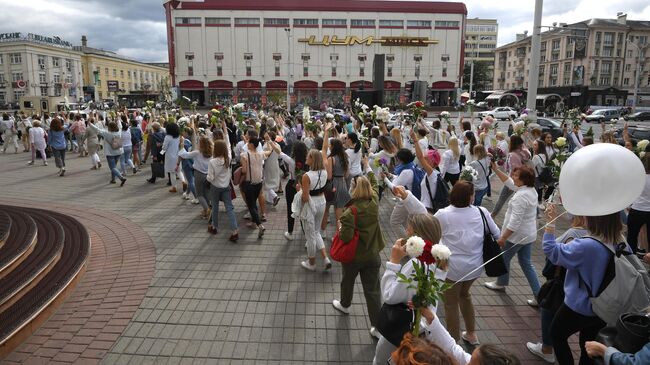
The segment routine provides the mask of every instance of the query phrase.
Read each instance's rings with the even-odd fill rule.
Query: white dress
[[[275,191],[279,189],[280,185],[280,177],[279,156],[276,151],[273,150],[269,157],[265,160],[263,169],[264,183],[264,191],[271,190]],[[267,143],[264,147],[264,151],[272,150],[271,145]]]
[[[164,168],[165,173],[174,173],[176,169],[176,165],[178,160],[179,144],[179,138],[174,138],[170,135],[166,135],[163,144],[162,149],[165,161]]]

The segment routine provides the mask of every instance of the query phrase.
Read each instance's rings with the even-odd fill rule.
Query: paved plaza
[[[257,240],[257,231],[243,227],[245,207],[240,196],[234,201],[241,226],[239,244],[228,243],[226,228],[216,236],[208,234],[205,221],[199,218],[200,208],[169,192],[163,180],[151,185],[145,181],[149,174],[148,167],[128,180],[124,187],[109,184],[109,171],[104,167],[99,171],[91,171],[89,159],[68,154],[66,177],[57,177],[53,159],[48,166],[26,166],[28,153],[0,155],[0,203],[54,209],[76,217],[90,230],[93,243],[89,268],[76,289],[46,323],[0,364],[70,363],[139,364],[369,364],[372,360],[376,342],[369,334],[369,323],[361,287],[358,279],[350,315],[341,315],[331,305],[332,299],[338,299],[341,268],[336,262],[331,272],[308,272],[299,265],[305,256],[304,241],[299,234],[293,242],[285,241],[286,209],[284,198],[276,208],[267,206],[267,232],[262,240]],[[478,336],[482,342],[500,344],[520,357],[522,364],[543,364],[526,350],[525,342],[541,339],[538,311],[525,304],[533,296],[515,258],[512,266],[511,281],[506,293],[491,292],[481,285],[487,278],[478,279],[472,290],[477,313]],[[388,222],[394,202],[384,198],[381,208],[382,228],[388,242],[381,259],[387,260],[392,244],[401,233]],[[533,251],[534,264],[540,274],[544,259],[539,240]],[[490,209],[498,194],[495,177],[492,200],[484,203]],[[228,226],[222,213],[220,227]]]

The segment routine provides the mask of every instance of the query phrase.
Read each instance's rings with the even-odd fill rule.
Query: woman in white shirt
[[[524,165],[514,169],[510,176],[497,168],[496,164],[492,161],[492,168],[506,186],[515,192],[508,204],[500,238],[498,242],[504,252],[503,258],[508,269],[511,260],[516,253],[521,268],[525,275],[534,296],[538,294],[540,286],[535,269],[531,261],[531,252],[533,244],[537,237],[537,193],[534,188],[535,182],[535,174],[532,169]],[[495,281],[485,283],[486,287],[493,290],[504,290],[509,281],[509,273],[505,273]],[[527,302],[532,305],[536,305],[536,301],[532,299]]]
[[[630,207],[627,223],[628,232],[627,233],[627,241],[634,253],[638,251],[638,236],[641,229],[645,224],[646,229],[650,230],[650,154],[647,152],[641,160],[645,168],[646,178],[645,188],[641,194]]]
[[[386,269],[381,281],[380,286],[382,294],[382,298],[385,304],[393,305],[402,303],[407,304],[417,292],[414,288],[410,288],[408,284],[401,282],[397,276],[397,273],[402,273],[408,276],[414,270],[413,263],[418,258],[409,258],[405,250],[406,239],[398,239],[393,246],[391,252],[390,261],[386,263]],[[441,236],[441,226],[438,220],[430,214],[413,214],[409,216],[406,232],[408,237],[417,236],[432,243],[432,246],[439,243]],[[397,348],[383,336],[379,336],[379,340],[377,344],[373,365],[380,365],[386,364],[392,352]],[[446,276],[447,262],[440,261],[430,265],[429,270],[435,270],[435,275],[438,280],[445,280]],[[437,312],[435,306],[429,306],[433,313]],[[406,263],[402,264],[403,259],[407,259]],[[408,196],[413,196],[409,192]]]
[[[463,142],[463,147],[465,159],[465,165],[469,165],[474,159],[473,150],[477,143],[476,137],[472,131],[465,131],[463,134],[464,141]]]
[[[225,140],[217,140],[214,145],[213,152],[213,158],[209,160],[208,165],[207,180],[210,184],[210,189],[212,209],[211,221],[208,227],[210,233],[216,234],[218,229],[218,221],[219,203],[220,201],[224,203],[230,226],[231,232],[229,239],[232,242],[237,242],[238,238],[238,226],[231,197],[231,166],[230,162],[229,148]]]
[[[314,272],[316,268],[315,260],[317,251],[320,253],[324,261],[325,270],[331,269],[332,265],[330,260],[327,255],[323,239],[318,228],[318,224],[322,222],[325,211],[326,201],[324,194],[324,189],[327,182],[328,175],[323,162],[321,151],[312,148],[307,155],[307,163],[310,167],[310,171],[305,172],[302,176],[301,181],[301,196],[302,210],[309,209],[313,210],[310,212],[299,211],[302,226],[305,232],[308,259],[301,262],[301,266],[306,269]]]
[[[420,200],[429,212],[435,213],[436,209],[434,205],[434,200],[436,193],[438,179],[440,174],[436,168],[440,164],[441,156],[436,149],[426,150],[421,147],[419,143],[415,143],[415,148],[417,160],[424,171],[426,176],[420,183],[420,189],[421,195]],[[410,136],[414,139],[417,139],[417,135],[413,132]]]
[[[123,117],[120,123],[121,125],[121,137],[123,150],[123,154],[120,158],[120,165],[122,174],[126,176],[126,167],[127,165],[135,176],[137,170],[132,160],[132,147],[131,134],[129,126],[126,121],[126,116]],[[78,147],[83,150],[83,146]]]
[[[36,155],[36,151],[39,151],[44,165],[47,166],[47,157],[45,152],[46,144],[47,144],[45,138],[46,134],[44,130],[41,126],[40,121],[35,120],[32,127],[29,131],[29,140],[31,147],[31,160],[27,165],[33,165],[35,160]],[[9,141],[5,139],[5,143],[9,143]]]
[[[440,167],[440,172],[444,180],[454,185],[458,179],[460,175],[460,167],[459,163],[461,152],[458,139],[455,137],[450,137],[448,144],[448,148],[442,155],[442,161]]]
[[[346,149],[346,153],[348,156],[349,165],[348,163],[349,173],[347,176],[348,182],[348,186],[350,186],[350,180],[362,175],[361,163],[362,155],[361,149],[362,145],[356,133],[351,133],[347,135]]]
[[[479,343],[476,334],[475,315],[470,290],[473,283],[483,273],[483,269],[471,272],[483,264],[483,252],[484,232],[489,231],[496,240],[500,236],[500,231],[486,209],[470,205],[474,201],[475,189],[472,183],[464,181],[460,181],[455,184],[450,193],[450,205],[438,211],[435,216],[439,221],[442,228],[442,234],[441,243],[449,247],[452,253],[449,263],[447,282],[454,285],[444,293],[445,319],[450,334],[457,342],[460,338],[474,345]],[[465,323],[466,332],[460,333],[459,308]]]
[[[181,145],[184,147],[179,151],[178,156],[182,159],[191,159],[192,161],[194,186],[196,191],[196,198],[203,208],[203,215],[205,218],[209,218],[209,207],[208,200],[210,199],[208,186],[206,186],[206,179],[208,171],[208,165],[210,160],[213,155],[213,147],[211,139],[207,135],[199,138],[198,144],[199,148],[189,152],[185,148],[183,138],[181,138]]]

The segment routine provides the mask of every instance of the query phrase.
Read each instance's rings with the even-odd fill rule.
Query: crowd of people
[[[629,211],[601,216],[573,216],[571,228],[556,238],[554,223],[557,217],[553,192],[558,179],[549,177],[552,164],[565,142],[571,152],[595,141],[586,139],[575,126],[559,141],[531,125],[507,135],[497,131],[489,117],[477,124],[462,118],[443,129],[444,120],[403,120],[391,128],[370,114],[336,115],[324,113],[318,117],[287,113],[279,108],[243,114],[240,107],[219,107],[203,115],[179,111],[93,112],[85,118],[76,113],[26,117],[2,116],[3,153],[10,147],[32,153],[28,165],[35,165],[37,156],[45,166],[52,155],[61,178],[66,173],[66,151],[88,158],[88,168],[101,171],[103,153],[110,171],[110,183],[123,185],[150,162],[151,174],[147,181],[153,185],[161,178],[169,187],[169,192],[198,205],[208,232],[217,236],[222,229],[231,242],[238,242],[240,224],[234,211],[233,198],[240,194],[247,206],[246,225],[263,240],[268,206],[277,206],[285,195],[287,225],[284,236],[289,242],[303,236],[307,255],[299,264],[308,272],[333,268],[326,242],[333,232],[345,243],[357,236],[358,246],[353,261],[342,265],[340,296],[331,303],[341,314],[350,314],[355,280],[360,275],[372,333],[378,340],[373,364],[512,364],[520,364],[516,356],[499,346],[480,344],[471,293],[474,282],[483,275],[483,250],[486,233],[502,247],[506,269],[515,255],[529,285],[531,296],[527,304],[537,308],[541,283],[531,257],[540,227],[544,224],[543,250],[548,262],[542,273],[548,279],[564,278],[564,300],[557,309],[540,308],[541,342],[527,344],[528,349],[548,363],[575,364],[568,338],[578,332],[581,354],[579,364],[593,364],[592,356],[605,356],[605,350],[591,342],[606,323],[593,312],[587,289],[601,287],[609,253],[604,247],[622,242],[626,216],[628,250],[642,252],[637,242],[640,229],[650,221],[650,154],[642,157],[648,184]],[[452,285],[444,294],[445,327],[436,315],[436,307],[417,308],[424,316],[421,336],[406,335],[398,345],[390,342],[377,330],[383,303],[408,305],[416,292],[397,277],[414,269],[404,244],[411,235],[448,246],[453,254],[447,262],[437,262],[437,279]],[[393,206],[390,222],[403,236],[393,243],[383,274],[380,254],[387,244],[378,215],[381,203]],[[507,290],[509,272],[483,284],[491,290]],[[607,349],[609,364],[641,364],[622,360]],[[220,202],[224,205],[228,228],[220,227]],[[457,344],[460,340],[476,349],[470,354]],[[491,211],[482,206],[486,198],[495,201]],[[498,193],[491,188],[497,178],[503,185]],[[506,207],[505,218],[498,224],[502,208]],[[602,143],[611,142],[605,132]],[[465,331],[461,331],[461,314]]]

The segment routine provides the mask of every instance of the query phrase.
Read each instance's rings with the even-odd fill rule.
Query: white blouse
[[[517,244],[527,244],[536,241],[537,237],[537,203],[538,195],[536,190],[532,187],[524,186],[516,187],[513,181],[510,177],[505,183],[508,188],[515,191],[513,196],[508,203],[508,207],[502,228],[511,230],[513,233],[508,239],[508,241]]]
[[[460,173],[459,159],[455,159],[451,150],[446,150],[442,155],[442,160],[440,166],[440,171],[443,177],[445,173],[456,174]]]

